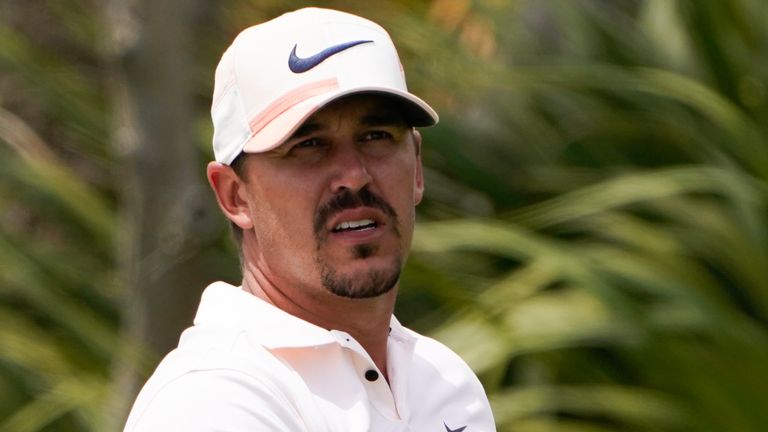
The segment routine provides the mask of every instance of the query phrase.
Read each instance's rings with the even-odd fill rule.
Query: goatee
[[[398,228],[398,217],[393,207],[382,198],[367,188],[364,188],[355,193],[348,190],[336,196],[317,211],[314,222],[314,230],[316,238],[318,254],[315,261],[320,271],[322,283],[326,290],[338,296],[349,298],[369,298],[382,295],[393,289],[398,283],[402,267],[402,255],[400,250],[396,251],[394,261],[388,269],[371,270],[350,275],[340,274],[324,260],[320,253],[322,246],[327,240],[328,234],[325,228],[328,220],[336,214],[344,210],[360,207],[368,207],[380,209],[389,219],[387,224],[399,240],[401,236]],[[378,251],[378,245],[372,244],[360,244],[352,248],[353,259],[364,260],[375,255]]]

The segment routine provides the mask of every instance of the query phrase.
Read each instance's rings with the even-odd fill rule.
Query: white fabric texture
[[[387,358],[389,383],[380,375],[373,381],[366,380],[366,372],[378,371],[369,356],[351,336],[341,331],[323,329],[286,313],[237,287],[219,281],[205,289],[194,324],[182,334],[179,346],[165,357],[136,400],[125,427],[124,432],[183,431],[188,432],[305,431],[309,432],[338,431],[452,431],[481,432],[496,431],[486,395],[477,377],[457,355],[440,343],[403,327],[392,316]]]

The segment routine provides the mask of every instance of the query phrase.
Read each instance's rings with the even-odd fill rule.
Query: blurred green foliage
[[[432,103],[442,115],[441,125],[424,131],[427,192],[397,311],[402,321],[451,345],[477,370],[492,400],[500,431],[768,431],[768,245],[768,27],[768,4],[762,0],[474,0],[388,1],[377,2],[325,1],[315,3],[369,16],[389,29],[400,50],[412,90]],[[96,1],[9,1],[0,6],[0,387],[0,431],[97,431],[104,423],[115,364],[123,300],[115,282],[115,238],[119,233],[119,154],[109,145],[111,112],[105,89],[111,79],[103,65],[105,28]],[[212,5],[194,46],[200,66],[191,72],[197,85],[198,139],[193,150],[210,160],[208,109],[213,69],[224,46],[242,28],[302,5],[306,2],[229,0]],[[237,262],[222,222],[221,237],[207,245],[220,256],[222,277],[232,277]]]

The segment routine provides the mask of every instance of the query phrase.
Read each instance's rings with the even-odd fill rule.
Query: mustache
[[[379,209],[394,221],[396,221],[398,216],[394,208],[381,197],[365,187],[356,192],[348,190],[334,197],[321,207],[317,212],[314,221],[314,231],[317,236],[321,234],[328,220],[336,214],[347,209],[353,209],[359,207],[369,207]],[[395,222],[394,227],[398,226]]]

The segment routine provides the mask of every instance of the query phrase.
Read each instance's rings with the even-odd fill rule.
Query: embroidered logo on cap
[[[449,428],[445,422],[444,421],[444,425],[447,432],[461,432],[465,430],[467,426],[466,425],[462,427],[455,429],[451,429],[450,426]]]
[[[352,41],[332,46],[325,49],[309,57],[303,58],[298,57],[296,54],[297,45],[294,46],[289,56],[288,65],[290,70],[295,73],[303,73],[313,68],[328,58],[338,53],[354,46],[366,43],[372,43],[372,40],[360,40],[356,41]]]

